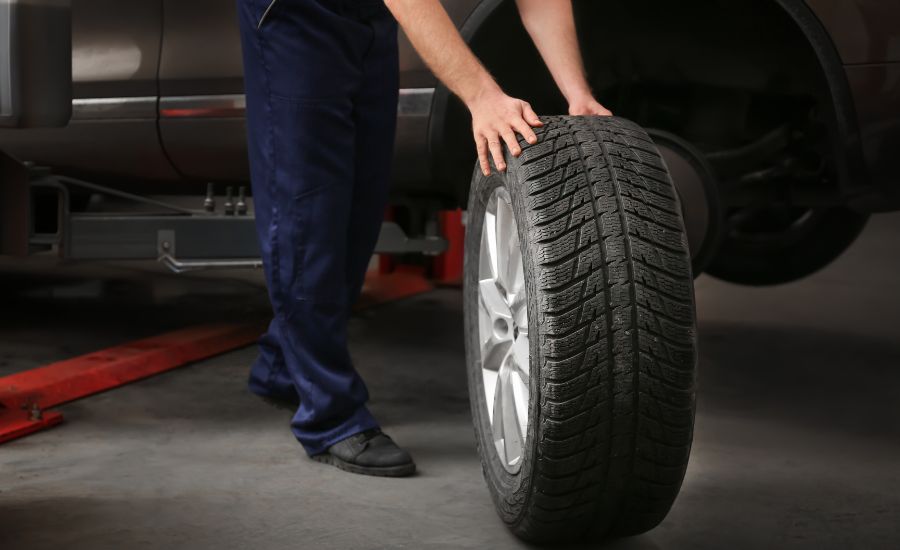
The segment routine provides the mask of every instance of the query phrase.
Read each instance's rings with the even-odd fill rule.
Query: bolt
[[[247,215],[248,207],[245,198],[246,189],[245,186],[240,186],[238,192],[238,200],[236,206],[238,215]]]
[[[206,197],[203,205],[205,211],[210,212],[215,212],[214,186],[212,183],[208,183]]]
[[[235,206],[233,200],[233,187],[228,186],[226,190],[226,197],[225,201],[224,206],[225,215],[234,215],[235,211]]]

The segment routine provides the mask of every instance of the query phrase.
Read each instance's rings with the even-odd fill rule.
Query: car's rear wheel
[[[812,274],[830,264],[849,248],[863,230],[868,220],[868,215],[855,212],[845,207],[795,207],[788,205],[767,205],[762,207],[733,209],[728,216],[728,228],[723,241],[707,270],[710,275],[734,283],[759,286],[781,284],[797,280]]]
[[[679,202],[662,158],[647,134],[635,124],[619,118],[546,117],[536,145],[524,143],[521,158],[508,158],[508,171],[485,177],[477,170],[472,183],[468,213],[464,294],[470,401],[486,481],[500,517],[519,536],[535,542],[555,542],[644,532],[662,521],[678,494],[688,461],[693,431],[697,350],[691,264]]]

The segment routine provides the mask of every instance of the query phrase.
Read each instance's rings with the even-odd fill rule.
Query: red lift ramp
[[[120,345],[0,378],[0,444],[58,424],[62,421],[61,413],[47,409],[145,378],[234,349],[253,344],[265,328],[260,325],[218,324],[188,328]]]

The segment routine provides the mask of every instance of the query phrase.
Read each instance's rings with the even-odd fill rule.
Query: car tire
[[[770,206],[765,208],[733,210],[729,218],[729,228],[714,258],[706,270],[708,274],[725,281],[743,285],[762,286],[781,284],[799,280],[828,266],[853,244],[864,228],[869,218],[867,214],[857,213],[845,207],[821,207],[809,209]]]
[[[661,523],[678,495],[690,454],[694,422],[697,342],[691,261],[678,197],[659,152],[641,127],[618,117],[545,117],[535,145],[520,141],[524,151],[518,159],[507,155],[508,171],[484,177],[476,166],[469,197],[464,276],[465,334],[471,409],[484,476],[501,519],[521,538],[538,543],[584,540],[642,533]]]
[[[695,278],[700,276],[715,255],[722,232],[723,220],[722,203],[716,178],[712,169],[699,150],[687,141],[674,134],[661,130],[647,129],[648,134],[654,142],[667,165],[680,200],[685,227],[692,258],[692,269]]]

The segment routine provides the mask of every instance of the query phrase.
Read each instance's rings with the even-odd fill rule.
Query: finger
[[[505,171],[506,167],[501,143],[497,134],[488,137],[488,145],[496,167],[500,172]]]
[[[537,114],[534,112],[529,103],[523,101],[523,116],[526,121],[532,126],[537,127],[544,126]]]
[[[518,121],[514,125],[515,130],[530,144],[535,144],[538,140],[536,135],[529,124],[523,119]]]
[[[483,136],[476,136],[475,138],[478,155],[479,164],[483,174],[486,176],[490,176],[490,165],[488,159],[488,149],[486,141]]]
[[[521,153],[521,148],[518,143],[518,141],[513,130],[511,128],[507,128],[501,132],[501,136],[508,148],[510,152],[513,156],[518,157]]]

